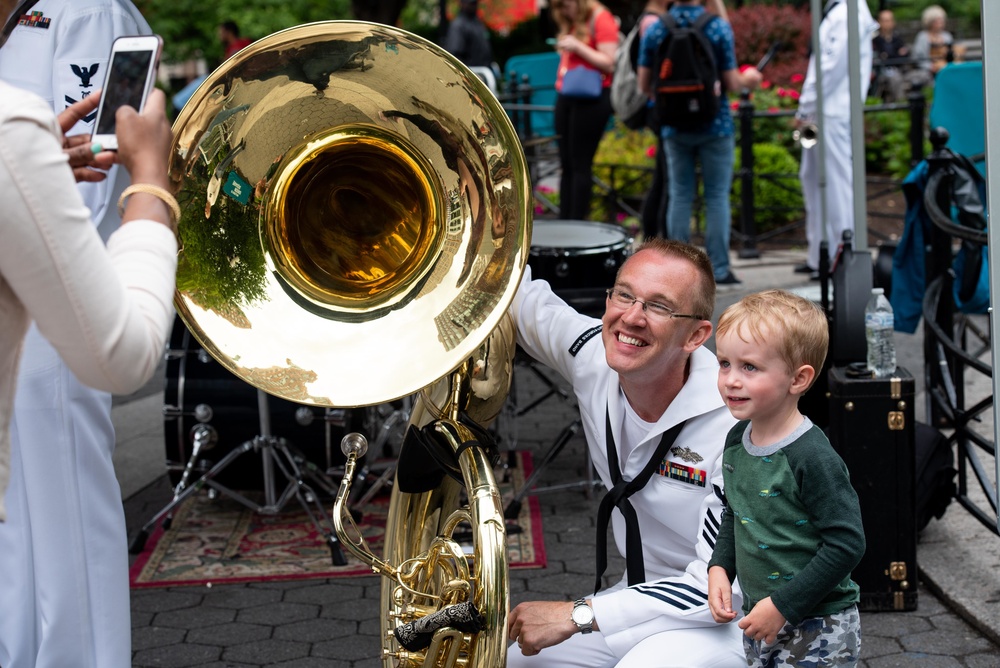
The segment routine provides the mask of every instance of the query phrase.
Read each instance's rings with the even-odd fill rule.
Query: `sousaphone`
[[[344,507],[355,465],[365,448],[362,435],[345,437],[346,470],[334,511],[339,540],[383,577],[384,665],[504,665],[508,596],[504,517],[492,466],[496,453],[485,428],[499,412],[509,389],[514,342],[508,310],[528,257],[531,213],[530,185],[518,138],[501,105],[477,76],[442,49],[412,34],[383,25],[338,21],[303,25],[262,38],[227,61],[200,86],[176,119],[170,173],[182,209],[176,309],[201,346],[237,377],[270,394],[296,402],[335,408],[374,405],[419,393],[399,459],[382,558],[371,553]]]

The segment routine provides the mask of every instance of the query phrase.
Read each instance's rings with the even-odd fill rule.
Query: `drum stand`
[[[540,487],[535,487],[536,480],[555,459],[565,446],[582,429],[582,420],[577,416],[561,430],[554,441],[544,453],[541,460],[505,508],[504,517],[509,520],[517,518],[521,510],[523,498],[529,494],[579,487],[583,487],[586,498],[591,499],[593,488],[602,484],[594,479],[594,471],[589,449],[585,446],[586,468],[586,479],[572,482]],[[519,355],[517,361],[534,373],[546,387],[546,391],[527,405],[515,411],[515,417],[522,416],[549,398],[555,396],[564,401],[570,400],[569,393],[542,371],[542,365],[527,357]]]
[[[346,565],[347,561],[334,530],[332,521],[309,482],[313,483],[330,496],[335,496],[339,486],[286,441],[271,434],[270,413],[267,393],[257,389],[260,430],[259,435],[233,449],[190,485],[188,481],[203,449],[211,447],[215,437],[215,429],[205,424],[199,424],[193,429],[194,443],[193,450],[174,492],[173,500],[143,526],[130,543],[129,551],[134,554],[142,551],[153,527],[162,520],[164,529],[169,529],[174,509],[191,495],[208,485],[210,494],[221,493],[261,515],[277,515],[293,497],[298,501],[329,547],[333,564],[339,566]],[[262,456],[264,487],[264,501],[263,506],[213,479],[239,456],[251,451],[259,451]],[[275,468],[287,481],[284,490],[278,494]]]

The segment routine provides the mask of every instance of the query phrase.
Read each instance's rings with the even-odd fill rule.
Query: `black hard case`
[[[867,546],[865,556],[852,574],[861,590],[859,609],[866,611],[913,610],[917,608],[917,571],[916,554],[917,534],[915,504],[915,464],[914,379],[908,371],[898,367],[893,378],[852,377],[847,367],[834,367],[829,370],[830,418],[828,431],[832,445],[844,460],[850,472],[852,484],[859,496]]]

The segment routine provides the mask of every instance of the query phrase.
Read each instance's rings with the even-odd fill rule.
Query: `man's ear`
[[[684,348],[686,352],[690,353],[705,343],[711,336],[713,329],[711,322],[707,320],[697,321],[696,327],[690,334]]]
[[[794,395],[800,395],[805,393],[807,389],[811,386],[816,376],[816,370],[810,365],[802,365],[793,371],[790,392]]]

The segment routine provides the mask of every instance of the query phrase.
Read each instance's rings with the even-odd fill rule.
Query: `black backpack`
[[[715,16],[705,11],[691,26],[680,27],[672,15],[666,14],[661,18],[669,32],[658,48],[655,72],[655,104],[659,122],[663,125],[687,132],[703,130],[713,121],[719,111],[723,92],[713,48],[704,32],[704,27]]]

